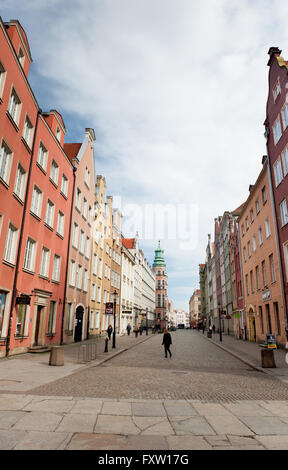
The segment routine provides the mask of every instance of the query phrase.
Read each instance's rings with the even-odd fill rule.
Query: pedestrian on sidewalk
[[[126,328],[128,336],[130,336],[131,326],[129,322]]]
[[[107,329],[107,332],[109,340],[111,339],[111,335],[113,331],[112,325],[110,323]]]
[[[136,323],[134,330],[136,339],[138,337],[139,329],[138,323],[137,325]]]
[[[172,354],[170,350],[170,345],[172,344],[172,340],[171,335],[166,328],[164,331],[162,345],[164,345],[165,355],[166,359],[167,357],[167,356],[168,351],[171,358]]]
[[[143,327],[141,324],[139,328],[140,336],[142,336],[143,331]]]

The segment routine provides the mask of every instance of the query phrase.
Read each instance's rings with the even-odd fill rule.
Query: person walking
[[[107,332],[109,340],[111,339],[111,335],[113,331],[112,325],[110,323],[107,329]]]
[[[143,331],[143,327],[141,324],[139,328],[140,336],[142,336]]]
[[[136,323],[134,330],[136,339],[138,337],[139,329],[138,323],[137,325]]]
[[[131,326],[129,322],[126,328],[128,336],[130,336]]]
[[[168,357],[167,355],[168,351],[171,358],[172,354],[170,350],[170,345],[172,344],[172,340],[171,335],[166,328],[164,331],[162,345],[164,345],[165,355],[166,359]]]

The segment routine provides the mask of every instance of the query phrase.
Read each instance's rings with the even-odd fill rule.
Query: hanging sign
[[[105,314],[109,315],[113,315],[113,303],[111,302],[107,303],[105,305]]]

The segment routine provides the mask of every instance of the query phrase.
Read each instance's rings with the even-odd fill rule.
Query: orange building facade
[[[266,334],[274,334],[278,345],[285,346],[286,340],[283,301],[279,271],[279,263],[277,251],[276,239],[267,167],[267,157],[263,157],[263,167],[255,184],[250,187],[250,194],[243,206],[239,219],[240,236],[244,300],[248,340],[262,343],[266,342]]]

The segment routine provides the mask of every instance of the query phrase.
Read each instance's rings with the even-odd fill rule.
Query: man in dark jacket
[[[168,357],[167,355],[168,351],[171,358],[172,354],[170,350],[170,346],[172,343],[172,339],[170,334],[166,328],[164,331],[162,345],[164,345],[165,352],[165,356],[166,358]]]

